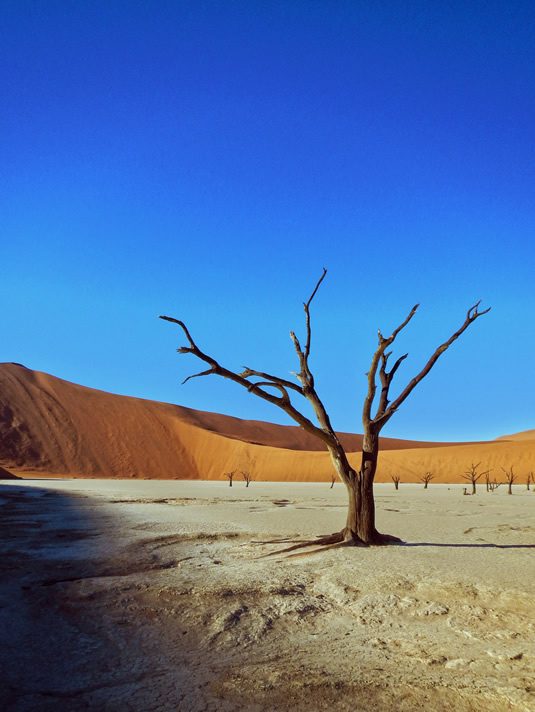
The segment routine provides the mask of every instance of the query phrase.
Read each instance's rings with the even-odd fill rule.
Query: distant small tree
[[[518,477],[513,473],[513,466],[511,466],[509,470],[507,470],[503,467],[501,468],[505,475],[507,481],[508,487],[508,494],[512,496],[512,485]]]
[[[232,471],[224,473],[224,477],[227,477],[229,480],[229,486],[232,487],[233,483],[233,479],[236,473],[235,469],[234,471]]]
[[[241,473],[242,477],[246,484],[246,488],[249,487],[250,482],[253,481],[254,477],[249,471],[241,471]]]
[[[391,478],[393,480],[395,487],[396,490],[400,489],[399,488],[399,484],[401,480],[400,481],[400,476],[394,475],[392,475]]]
[[[527,476],[526,484],[526,488],[529,492],[530,488],[530,483],[533,482],[533,472],[530,472]]]
[[[492,492],[500,486],[500,482],[499,484],[495,479],[493,482],[488,481],[487,487],[488,491],[490,491]]]
[[[337,479],[335,475],[331,475],[331,484],[330,488],[331,490],[334,486],[336,479]]]
[[[488,492],[488,475],[490,471],[482,472],[478,474],[477,469],[481,463],[473,464],[473,463],[462,476],[462,478],[467,480],[471,483],[472,489],[471,495],[476,495],[476,483],[482,476],[486,476],[487,490]]]
[[[424,489],[427,489],[430,481],[435,478],[435,476],[432,472],[428,471],[424,476],[420,477],[420,481],[424,483]]]

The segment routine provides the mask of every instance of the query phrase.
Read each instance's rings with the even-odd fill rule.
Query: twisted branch
[[[390,354],[384,356],[386,349],[392,344],[399,333],[410,321],[413,317],[419,305],[420,304],[416,304],[402,323],[393,331],[391,336],[385,339],[382,335],[380,330],[378,331],[379,345],[373,357],[369,372],[367,373],[368,381],[368,392],[364,402],[363,413],[363,423],[365,428],[371,425],[374,420],[371,415],[371,411],[376,392],[376,376],[379,363],[382,360],[382,378],[386,380],[383,384],[383,391],[379,408],[376,418],[380,415],[381,403],[386,406],[388,391],[391,379],[394,374],[391,372],[389,380],[386,370],[386,363]],[[401,357],[393,368],[394,373],[396,371],[404,357]]]
[[[296,422],[308,432],[319,438],[330,448],[340,446],[337,437],[332,428],[326,411],[314,388],[314,380],[308,364],[311,342],[310,305],[326,274],[325,268],[310,298],[304,305],[306,317],[306,345],[303,351],[295,334],[290,332],[299,359],[301,370],[297,377],[301,381],[302,386],[280,377],[246,367],[242,373],[236,373],[223,367],[212,357],[202,351],[195,342],[183,321],[167,316],[161,316],[158,318],[177,324],[183,331],[190,346],[181,346],[177,351],[181,354],[192,354],[209,365],[209,369],[187,377],[183,383],[193,378],[215,374],[228,379],[240,385],[255,395],[281,408]],[[316,425],[291,404],[289,389],[308,399],[312,405],[320,426]],[[281,392],[280,396],[267,392],[264,388],[276,388]],[[264,379],[256,382],[247,380],[254,377]]]
[[[414,307],[401,325],[393,332],[391,336],[385,339],[379,330],[379,345],[374,355],[368,377],[368,393],[364,403],[363,420],[364,426],[373,429],[378,433],[418,384],[430,371],[438,359],[449,347],[476,319],[490,311],[490,307],[483,311],[477,311],[481,300],[468,309],[465,320],[459,329],[445,342],[437,348],[421,371],[414,377],[395,400],[389,404],[388,393],[394,375],[402,362],[408,354],[401,356],[396,362],[390,372],[386,371],[387,362],[391,352],[385,353],[386,349],[395,339],[398,334],[409,322],[416,312],[418,305]],[[379,362],[381,362],[379,373],[382,389],[376,414],[374,418],[371,417],[371,410],[376,391],[376,376]]]
[[[239,375],[244,378],[258,377],[270,382],[274,385],[282,386],[287,389],[291,389],[303,396],[304,394],[302,388],[293,382],[262,372],[245,367],[245,370]]]
[[[386,422],[406,399],[419,382],[428,374],[438,359],[451,345],[476,319],[490,311],[490,307],[482,312],[478,312],[478,307],[481,301],[480,299],[476,304],[467,311],[466,319],[459,329],[445,342],[437,348],[424,367],[416,377],[412,379],[402,392],[391,404],[385,412]]]

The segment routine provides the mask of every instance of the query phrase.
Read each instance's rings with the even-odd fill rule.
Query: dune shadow
[[[3,674],[0,689],[0,709],[12,712],[59,712],[80,709],[108,709],[108,700],[114,709],[124,709],[121,695],[141,695],[150,679],[165,675],[165,671],[145,668],[139,664],[144,645],[134,621],[125,619],[119,631],[106,612],[117,607],[117,592],[126,580],[129,586],[136,586],[131,574],[146,568],[153,570],[163,563],[159,559],[147,560],[146,552],[139,552],[122,539],[120,529],[110,511],[96,499],[41,486],[27,486],[14,484],[0,484],[0,668]],[[145,700],[140,708],[151,709],[151,700]]]
[[[81,669],[88,661],[88,646],[105,656],[110,653],[106,642],[95,637],[89,642],[91,632],[81,630],[69,612],[64,587],[50,584],[68,579],[84,578],[95,574],[98,568],[98,518],[81,498],[42,486],[24,486],[15,483],[0,486],[1,505],[0,510],[0,662],[3,678],[0,693],[0,708],[9,710],[66,709],[66,698],[85,685]]]

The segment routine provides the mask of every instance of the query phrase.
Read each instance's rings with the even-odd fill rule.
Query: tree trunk
[[[347,485],[349,502],[345,531],[345,538],[355,538],[367,544],[379,543],[377,540],[377,533],[375,527],[375,508],[373,492],[373,481],[366,481],[361,473],[354,473],[355,477],[353,481]]]
[[[358,473],[350,466],[342,446],[329,447],[330,455],[337,473],[346,486],[348,493],[348,508],[346,525],[340,534],[343,541],[351,541],[358,545],[377,545],[402,542],[399,538],[386,534],[379,533],[375,526],[375,507],[373,485],[378,462],[379,442],[378,436],[373,433],[367,433],[364,437],[361,469]]]
[[[377,467],[378,449],[378,436],[367,436],[364,440],[361,471],[357,473],[349,464],[343,451],[331,451],[331,456],[336,469],[348,491],[348,508],[346,524],[342,534],[345,541],[353,540],[358,543],[371,544],[383,543],[386,539],[377,532],[375,526],[375,507],[373,489],[373,483]]]
[[[363,443],[361,471],[358,478],[359,490],[358,494],[359,516],[357,531],[359,537],[365,542],[369,544],[377,542],[378,535],[375,526],[375,505],[374,500],[373,485],[377,467],[379,448],[379,440],[377,435],[365,432]]]
[[[476,493],[476,482],[474,481],[472,481],[472,495],[475,495]]]

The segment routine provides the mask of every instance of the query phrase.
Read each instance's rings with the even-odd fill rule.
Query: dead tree
[[[489,487],[489,483],[488,476],[491,470],[479,473],[477,473],[477,469],[481,463],[472,464],[462,476],[462,478],[467,480],[471,483],[472,489],[471,495],[476,495],[476,483],[482,476],[486,476],[486,486],[488,491]]]
[[[526,484],[526,488],[529,492],[530,488],[530,483],[533,482],[533,472],[531,472],[527,475]]]
[[[242,477],[246,484],[246,488],[248,488],[250,483],[254,478],[251,472],[247,471],[241,471],[241,473]]]
[[[400,481],[400,476],[396,476],[392,475],[391,478],[393,480],[395,487],[396,490],[400,489],[399,488],[399,484],[401,480]]]
[[[160,318],[178,325],[182,330],[189,345],[178,348],[178,353],[192,355],[209,365],[208,369],[185,379],[184,383],[194,377],[217,375],[232,381],[245,388],[251,393],[279,407],[306,431],[321,440],[329,452],[336,473],[346,486],[349,500],[346,524],[341,531],[312,541],[302,542],[289,549],[312,544],[329,545],[339,544],[360,545],[383,544],[401,541],[397,537],[379,533],[375,525],[375,508],[373,486],[378,460],[380,432],[414,389],[430,371],[438,359],[448,348],[476,319],[490,310],[478,311],[479,302],[469,309],[461,326],[442,344],[436,349],[420,372],[411,380],[393,401],[389,401],[389,390],[394,376],[407,354],[400,356],[388,372],[386,366],[391,353],[388,349],[417,312],[418,305],[414,306],[402,323],[386,338],[378,331],[378,346],[373,356],[367,376],[367,394],[364,400],[362,417],[363,427],[363,445],[360,468],[354,469],[350,464],[345,450],[331,424],[329,416],[316,390],[314,377],[309,364],[311,345],[311,329],[310,306],[326,274],[325,269],[304,307],[306,323],[306,340],[303,348],[294,332],[289,332],[299,361],[299,370],[296,374],[297,382],[246,367],[240,374],[221,366],[213,357],[200,350],[183,321],[165,315]],[[291,401],[295,394],[306,398],[313,407],[317,424],[304,415]]]
[[[489,491],[493,491],[498,488],[500,483],[496,483],[496,478],[494,478],[494,480],[491,484],[490,479],[490,472],[492,472],[492,468],[485,472],[486,490]]]
[[[502,467],[503,468],[501,468],[505,475],[508,486],[508,494],[512,496],[512,485],[518,477],[513,473],[513,466],[511,466],[509,470],[509,471]]]
[[[424,476],[420,477],[420,481],[424,483],[424,489],[427,489],[430,481],[435,478],[435,476],[432,472],[428,471]]]
[[[246,487],[249,487],[250,482],[254,481],[256,470],[256,458],[251,456],[250,452],[246,452],[241,458],[240,469],[240,473],[242,477],[246,484]]]
[[[331,475],[331,484],[330,488],[331,490],[334,486],[336,480],[336,476],[335,475]]]
[[[232,487],[233,485],[233,479],[236,473],[236,471],[232,471],[224,473],[224,477],[228,478],[229,480],[229,487]]]

